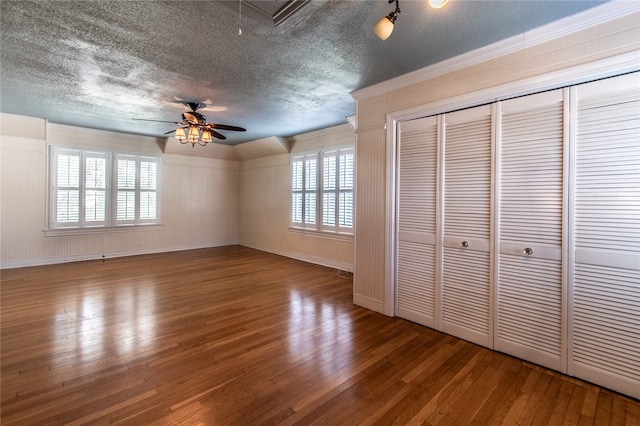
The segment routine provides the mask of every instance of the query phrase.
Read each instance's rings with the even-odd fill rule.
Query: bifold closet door
[[[574,257],[572,299],[570,318],[570,342],[569,373],[640,399],[640,72],[575,87],[577,122],[575,140],[575,156]]]
[[[436,195],[437,173],[437,117],[429,117],[400,123],[398,148],[397,221],[396,286],[396,315],[409,320],[431,327],[435,327],[436,287]]]
[[[490,252],[491,204],[491,169],[492,110],[490,106],[481,106],[447,114],[444,118],[444,199],[441,304],[441,327],[442,331],[487,347],[492,347],[491,308],[491,259]]]
[[[561,371],[565,354],[563,350],[563,244],[563,146],[564,136],[563,89],[500,102],[500,135],[498,139],[499,163],[499,242],[495,349]]]

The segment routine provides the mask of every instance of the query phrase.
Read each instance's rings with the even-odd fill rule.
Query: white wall
[[[146,253],[233,244],[238,243],[239,209],[239,161],[162,153],[164,141],[153,138],[51,124],[40,119],[2,114],[0,130],[0,177],[1,187],[0,210],[0,265],[4,268]],[[47,148],[49,144],[114,149],[125,152],[163,155],[161,199],[161,216],[163,225],[160,229],[60,236],[45,236],[46,214]]]
[[[0,267],[7,268],[157,252],[162,252],[242,243],[247,246],[343,270],[353,270],[353,238],[332,239],[316,234],[289,230],[290,181],[289,170],[289,151],[311,150],[329,146],[353,143],[355,137],[352,128],[347,124],[287,139],[271,138],[250,142],[234,147],[218,144],[194,148],[180,144],[172,139],[166,140],[48,123],[41,119],[0,113]],[[61,236],[45,236],[46,221],[47,153],[49,145],[76,146],[162,156],[161,225],[158,229]]]
[[[357,230],[355,248],[354,303],[393,316],[393,297],[386,283],[391,280],[389,229],[393,226],[392,205],[388,183],[389,161],[394,116],[415,117],[447,111],[491,101],[500,96],[506,97],[524,94],[529,90],[549,89],[548,75],[559,75],[566,85],[579,82],[586,74],[576,77],[571,70],[581,67],[596,78],[604,77],[603,72],[615,74],[609,65],[605,71],[599,65],[608,60],[615,64],[620,57],[620,72],[628,72],[631,63],[637,70],[640,57],[640,15],[638,4],[633,2],[613,2],[567,19],[445,62],[356,92],[358,129],[356,139],[356,216]],[[521,81],[529,81],[530,87],[521,88]]]
[[[240,191],[241,195],[240,241],[243,245],[282,255],[349,271],[353,271],[353,238],[341,238],[337,239],[316,233],[289,229],[290,211],[290,154],[284,153],[277,155],[248,159],[241,163]],[[346,124],[290,138],[291,152],[302,152],[337,145],[353,144],[355,138],[352,128]]]

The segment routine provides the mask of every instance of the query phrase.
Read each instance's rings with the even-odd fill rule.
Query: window
[[[116,182],[116,220],[118,224],[155,223],[157,216],[157,160],[153,158],[118,154],[116,164],[117,175]]]
[[[50,159],[50,229],[77,229],[149,224],[157,224],[159,207],[158,202],[159,158],[88,150],[52,147]]]
[[[353,234],[353,200],[354,178],[354,151],[352,147],[344,147],[293,155],[291,165],[291,223],[293,227],[322,231]]]

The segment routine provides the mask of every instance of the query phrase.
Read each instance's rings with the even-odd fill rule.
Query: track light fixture
[[[399,6],[399,0],[392,0],[388,0],[390,4],[395,1],[396,5],[395,10],[390,13],[386,16],[381,19],[375,26],[373,30],[376,36],[382,40],[386,40],[391,34],[393,32],[395,20],[396,20],[399,13],[401,12]]]
[[[399,0],[392,0],[388,0],[389,4],[393,3],[395,1],[396,5],[395,10],[390,13],[386,16],[381,19],[375,26],[373,31],[377,37],[384,41],[390,36],[393,31],[394,27],[395,20],[397,19],[399,13],[401,12],[399,6]],[[450,0],[427,0],[428,5],[435,9],[439,9],[445,6]]]

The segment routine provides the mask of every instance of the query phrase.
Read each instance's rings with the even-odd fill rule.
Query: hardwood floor
[[[351,279],[338,276],[334,270],[237,246],[1,271],[1,420],[3,425],[92,424],[166,425],[273,424],[509,424],[615,424],[640,425],[640,402],[429,329],[404,320],[387,317],[352,305]]]

